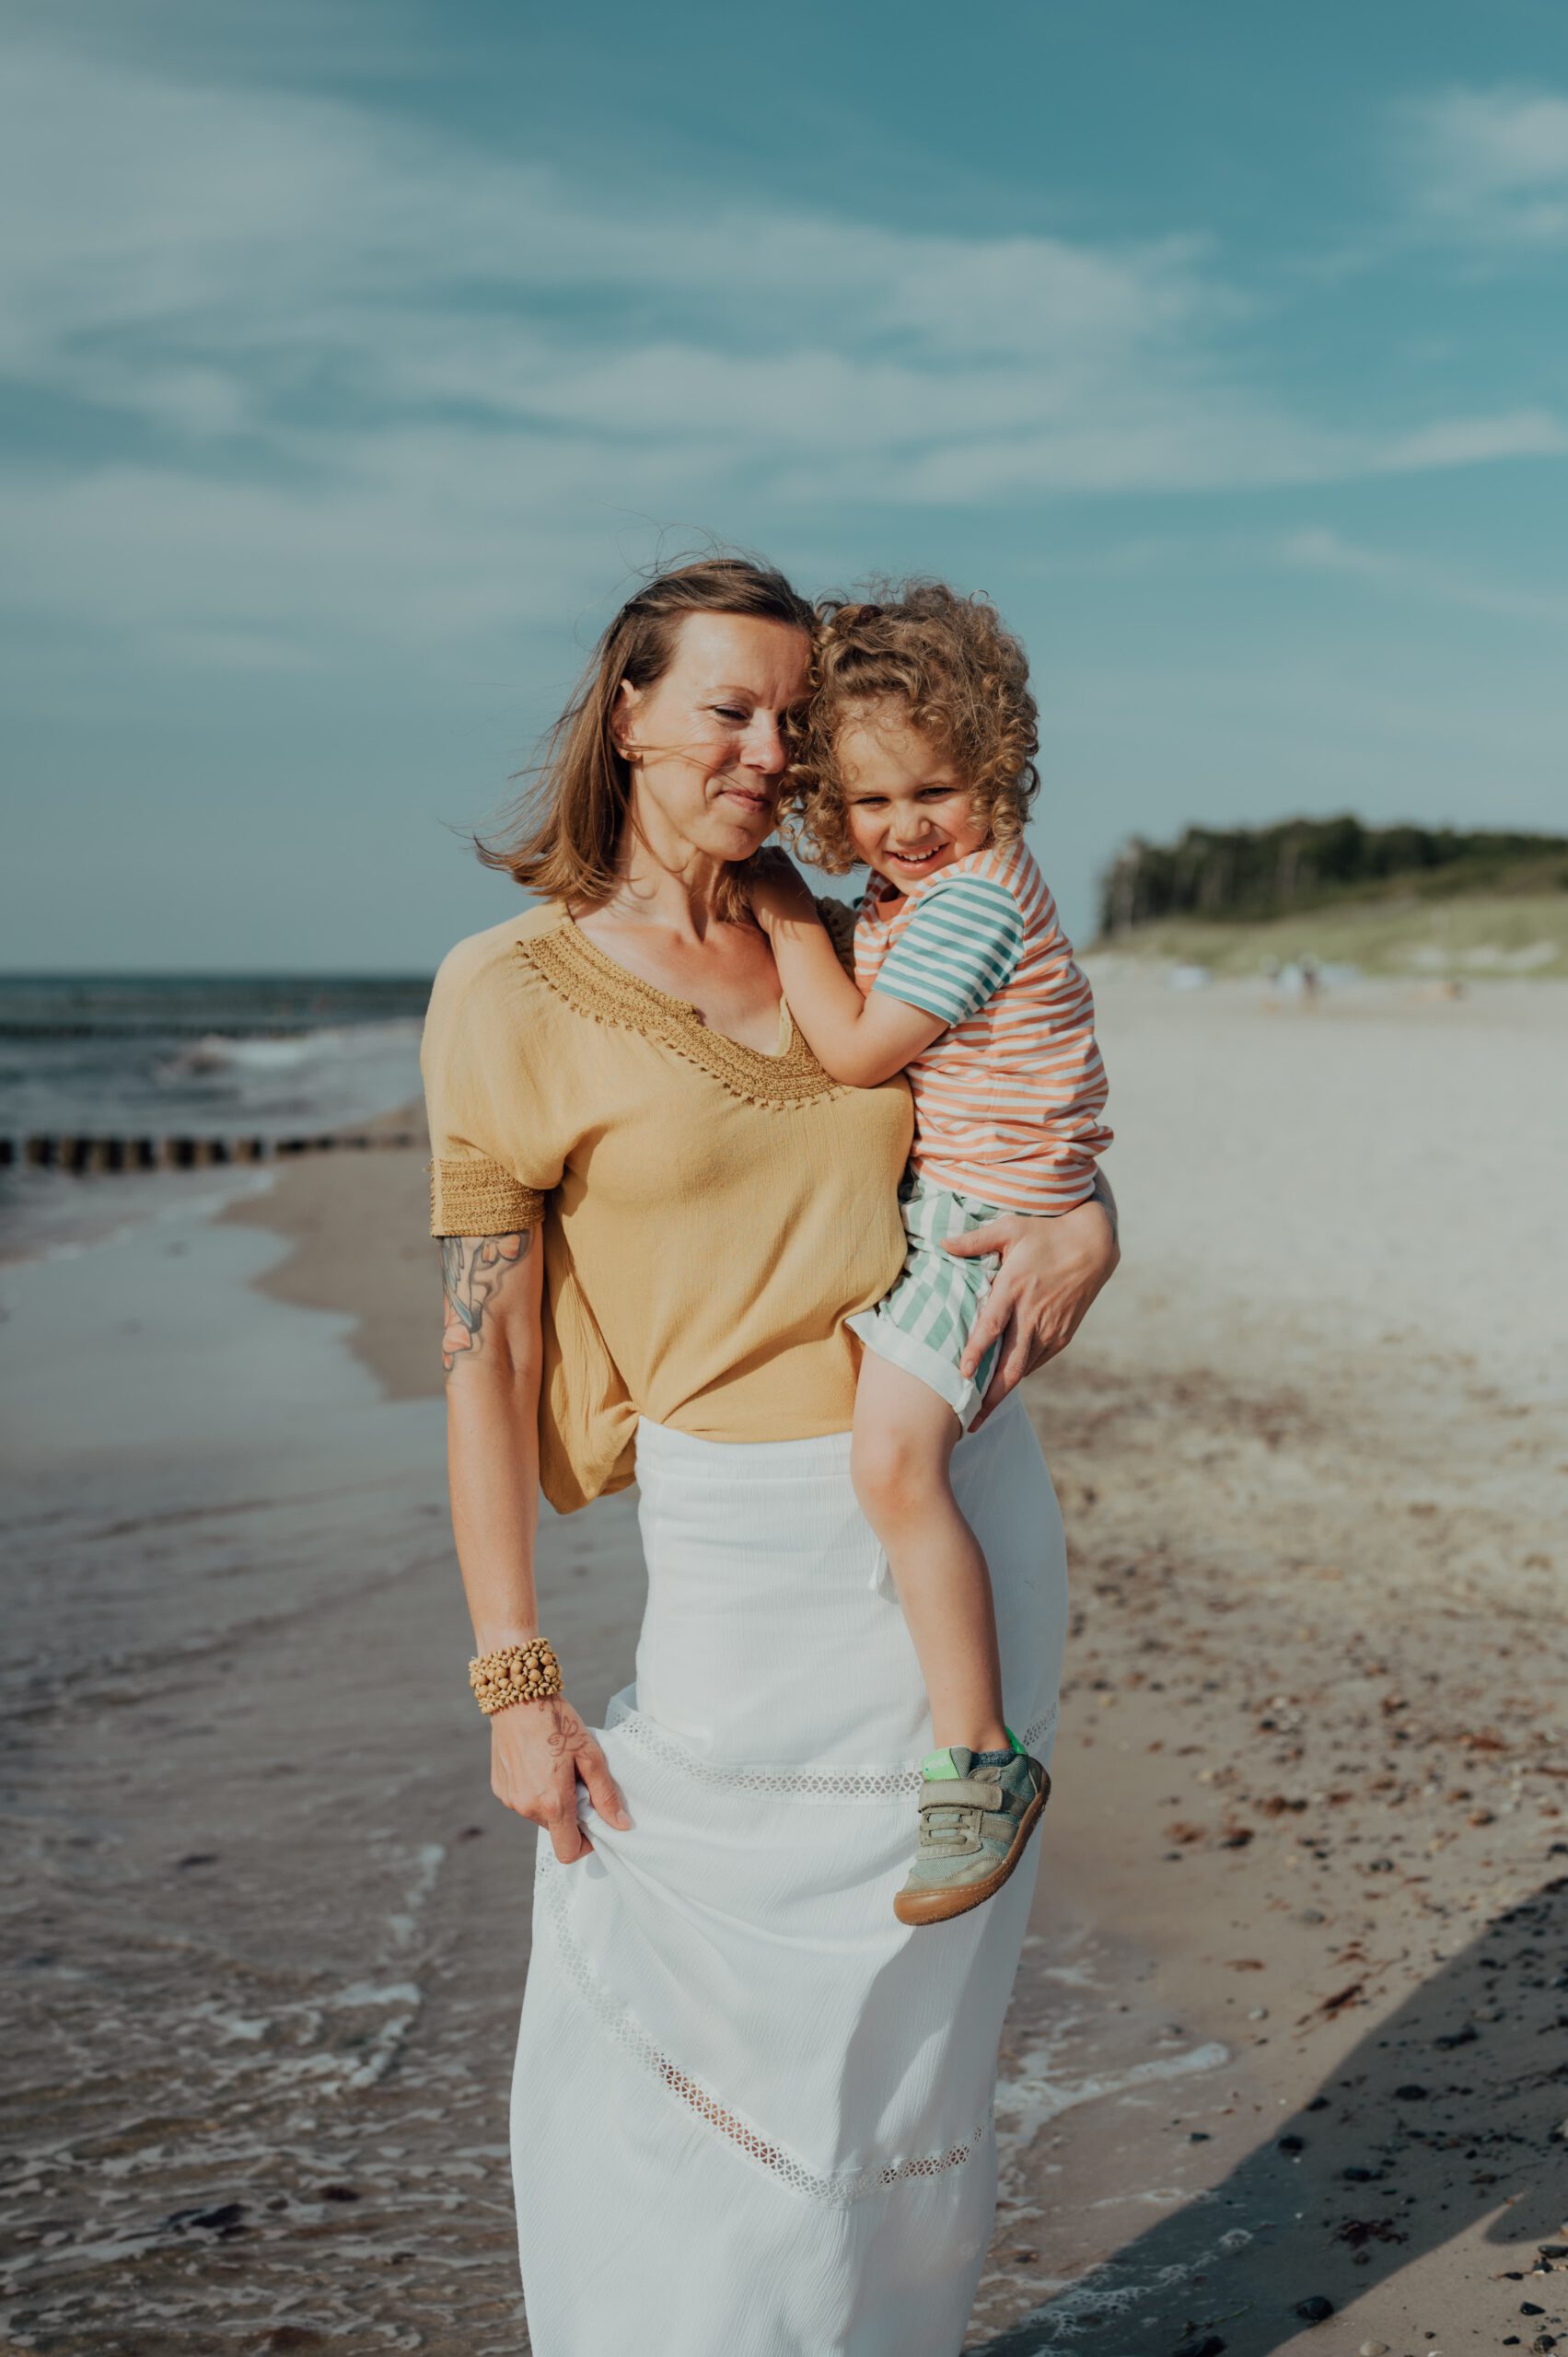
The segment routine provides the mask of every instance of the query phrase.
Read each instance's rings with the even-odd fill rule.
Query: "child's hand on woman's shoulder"
[[[751,912],[763,932],[771,935],[775,923],[784,919],[815,919],[815,904],[808,887],[790,858],[782,851],[771,849],[759,853],[748,872],[748,889]]]

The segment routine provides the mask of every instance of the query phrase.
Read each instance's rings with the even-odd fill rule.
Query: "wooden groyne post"
[[[84,1136],[58,1133],[0,1137],[0,1168],[28,1167],[82,1177],[171,1169],[192,1169],[257,1164],[319,1152],[361,1151],[422,1146],[426,1143],[423,1130],[388,1129],[287,1137],[134,1136]]]

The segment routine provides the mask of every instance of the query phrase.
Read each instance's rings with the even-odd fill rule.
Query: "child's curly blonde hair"
[[[808,702],[796,726],[784,815],[784,830],[802,856],[828,873],[843,874],[860,862],[849,835],[837,748],[845,726],[892,703],[908,726],[938,742],[965,777],[975,814],[997,842],[1017,838],[1038,787],[1038,715],[1022,646],[982,597],[963,598],[938,580],[917,579],[874,586],[874,598],[831,598],[818,602]]]

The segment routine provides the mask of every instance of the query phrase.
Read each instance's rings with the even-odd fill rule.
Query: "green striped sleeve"
[[[873,988],[955,1025],[976,1012],[1003,988],[1016,970],[1023,946],[1024,925],[1016,901],[1000,884],[968,876],[930,892],[912,915],[886,957]]]

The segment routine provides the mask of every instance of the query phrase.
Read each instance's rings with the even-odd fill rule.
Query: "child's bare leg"
[[[851,1466],[857,1497],[887,1555],[923,1677],[931,1707],[935,1747],[964,1746],[977,1752],[1011,1749],[1003,1719],[999,1655],[991,1584],[984,1557],[956,1501],[949,1480],[950,1458],[962,1430],[955,1411],[919,1377],[868,1351],[864,1357],[857,1391]]]

